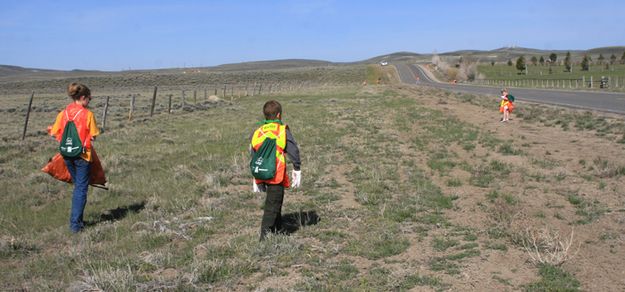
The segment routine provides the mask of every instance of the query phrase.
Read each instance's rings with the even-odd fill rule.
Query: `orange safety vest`
[[[80,105],[73,103],[69,104],[64,111],[64,117],[61,121],[60,129],[64,129],[70,117],[72,117],[80,138],[82,142],[85,149],[91,149],[91,139],[90,130],[87,124],[87,115],[89,110]],[[62,132],[56,136],[56,140],[60,142],[63,134]]]
[[[505,106],[508,106],[508,112],[510,113],[513,111],[514,107],[513,103],[507,99],[502,99],[500,103],[500,111],[502,114],[505,110]]]
[[[286,140],[286,125],[281,125],[278,123],[267,123],[258,128],[254,133],[252,137],[251,146],[254,151],[258,151],[265,139],[270,138],[276,140],[276,174],[272,179],[264,180],[255,179],[257,184],[263,183],[270,184],[280,184],[288,188],[291,185],[287,174],[285,154]]]

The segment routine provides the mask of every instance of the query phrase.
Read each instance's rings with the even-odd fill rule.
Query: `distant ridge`
[[[433,53],[423,54],[405,51],[376,56],[365,60],[350,62],[334,62],[322,60],[306,59],[290,59],[255,61],[225,64],[209,67],[152,69],[136,70],[129,70],[113,72],[74,69],[70,71],[47,69],[28,68],[12,65],[0,65],[0,80],[20,79],[22,77],[32,77],[41,79],[62,77],[85,76],[108,74],[141,72],[164,73],[162,74],[185,72],[189,70],[198,70],[206,72],[261,70],[275,70],[308,67],[339,66],[344,65],[381,63],[381,61],[396,62],[427,62],[431,60]],[[570,51],[574,58],[580,58],[586,53],[594,58],[602,53],[606,59],[613,54],[620,58],[625,50],[625,46],[613,46],[594,48],[586,50],[547,50],[511,46],[488,50],[460,50],[441,53],[437,55],[449,57],[467,56],[484,62],[495,61],[505,61],[517,58],[521,56],[543,56],[547,58],[552,52],[561,56]]]
[[[609,47],[602,47],[590,49],[586,51],[587,53],[592,54],[604,54],[604,57],[608,58],[610,54],[615,54],[619,59],[622,55],[624,51],[625,53],[625,46],[611,46]]]
[[[56,70],[43,69],[27,68],[17,66],[7,65],[0,65],[0,77],[8,76],[25,74],[29,74],[45,72],[49,72],[53,73],[56,72],[60,72]]]
[[[410,52],[402,51],[404,52],[397,52],[389,54],[383,55],[378,56],[361,61],[355,62],[353,63],[378,63],[384,60],[385,61],[393,62],[410,61],[414,60],[414,59],[422,57],[424,55],[418,53]]]
[[[255,61],[236,63],[224,64],[207,68],[213,69],[217,69],[227,71],[259,70],[281,69],[296,68],[307,67],[324,66],[336,64],[332,62],[320,60],[302,59],[284,59],[280,60],[275,60]]]

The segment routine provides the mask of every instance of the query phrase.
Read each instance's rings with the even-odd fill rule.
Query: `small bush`
[[[351,254],[365,257],[372,260],[383,258],[399,254],[405,251],[410,244],[408,240],[399,234],[398,226],[393,223],[380,221],[371,226],[367,226],[367,234],[356,240],[351,240],[346,248],[346,251]]]
[[[457,187],[462,186],[462,181],[460,179],[456,178],[452,178],[452,179],[447,180],[447,186],[452,187]]]
[[[572,229],[570,233],[566,238],[562,238],[558,232],[546,227],[540,230],[526,229],[526,235],[523,241],[523,245],[530,258],[536,263],[554,266],[558,266],[571,259],[576,253],[570,248],[573,246],[574,238],[574,233]]]
[[[498,151],[498,152],[503,154],[506,155],[520,155],[522,152],[519,150],[514,148],[511,143],[506,143],[504,144],[499,146]]]
[[[593,168],[597,177],[602,178],[609,178],[617,176],[625,175],[625,166],[621,166],[615,165],[615,163],[606,159],[599,157],[593,160]]]
[[[580,291],[580,282],[572,275],[565,271],[560,267],[547,264],[541,264],[539,270],[539,274],[542,278],[538,281],[530,284],[525,287],[525,291],[573,291]]]
[[[110,267],[94,268],[87,271],[87,275],[83,277],[83,281],[72,285],[76,287],[80,287],[79,291],[127,291],[136,290],[137,282],[129,265],[127,268],[116,268]]]
[[[437,237],[433,239],[432,243],[432,247],[437,251],[444,251],[451,247],[457,246],[460,243],[456,240]]]

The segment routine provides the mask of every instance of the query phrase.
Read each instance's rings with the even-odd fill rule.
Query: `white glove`
[[[297,188],[301,186],[301,170],[298,171],[294,170],[292,172],[292,186],[293,188]]]
[[[256,193],[261,192],[260,188],[258,186],[255,181],[255,179],[253,179],[253,192]]]

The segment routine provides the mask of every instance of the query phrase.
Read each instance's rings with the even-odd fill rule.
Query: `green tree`
[[[495,61],[491,61],[490,63],[492,67],[493,66],[495,65]]]
[[[600,54],[597,60],[598,60],[600,66],[601,65],[602,65],[604,60],[605,60],[604,56],[601,54]]]
[[[524,56],[521,56],[517,59],[516,64],[516,69],[522,72],[526,69],[526,62]]]
[[[510,58],[507,63],[508,66],[512,66],[513,64],[512,60]]]
[[[549,57],[549,58],[551,62],[551,63],[555,63],[557,60],[557,55],[555,53],[551,53]]]
[[[584,71],[588,71],[589,69],[589,57],[586,55],[584,55],[584,57],[580,65],[581,65],[581,70]]]
[[[617,58],[616,55],[612,54],[610,57],[610,64],[614,64],[615,63]]]
[[[538,60],[536,56],[532,56],[531,61],[531,62],[535,67],[537,64]]]
[[[571,56],[570,52],[567,52],[564,62],[565,67],[566,71],[567,72],[571,72],[572,67],[571,66]]]
[[[541,66],[544,65],[545,61],[544,57],[542,55],[539,60],[539,62]]]

